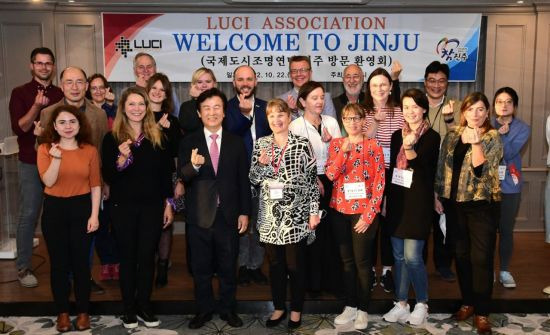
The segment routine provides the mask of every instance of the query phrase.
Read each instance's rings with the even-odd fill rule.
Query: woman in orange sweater
[[[71,330],[71,322],[69,318],[69,287],[68,282],[69,272],[74,276],[74,292],[78,316],[75,325],[77,330],[84,330],[90,328],[89,311],[90,279],[89,254],[91,239],[90,233],[96,230],[99,224],[98,218],[101,188],[98,150],[91,144],[91,128],[83,113],[73,106],[63,105],[54,110],[42,136],[43,140],[37,151],[37,165],[41,179],[45,186],[45,194],[42,218],[42,230],[50,258],[51,268],[51,288],[58,312],[56,329],[61,333]]]

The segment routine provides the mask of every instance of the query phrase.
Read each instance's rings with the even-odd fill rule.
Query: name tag
[[[269,195],[269,199],[274,200],[278,200],[283,199],[283,194],[284,184],[280,182],[274,181],[270,181],[269,183],[268,181]]]
[[[361,199],[365,199],[366,197],[366,191],[364,182],[358,182],[354,183],[344,183],[344,192],[345,198],[346,200]]]
[[[506,167],[505,165],[499,165],[498,169],[499,179],[499,180],[503,180],[505,179]]]
[[[390,150],[391,152],[390,148],[383,148],[384,162],[387,166],[389,164],[390,160]]]
[[[405,170],[401,169],[395,168],[393,169],[392,182],[392,183],[401,186],[408,188],[410,188],[410,187],[412,183],[413,171],[411,170]]]

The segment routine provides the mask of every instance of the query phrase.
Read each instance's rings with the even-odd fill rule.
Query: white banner
[[[135,80],[132,68],[133,57],[140,52],[150,53],[156,60],[158,72],[165,72],[173,82],[190,82],[193,71],[202,66],[211,68],[220,82],[232,81],[233,70],[239,65],[248,64],[254,68],[260,81],[271,82],[289,82],[288,67],[288,57],[295,55],[310,55],[313,72],[313,79],[322,82],[340,82],[344,67],[353,63],[360,65],[367,76],[376,67],[384,67],[389,70],[393,62],[399,60],[404,66],[401,81],[422,81],[426,65],[435,60],[447,63],[451,69],[450,81],[475,81],[481,18],[481,14],[247,14],[224,13],[220,14],[136,14],[102,13],[103,22],[105,73],[109,81],[130,82]]]

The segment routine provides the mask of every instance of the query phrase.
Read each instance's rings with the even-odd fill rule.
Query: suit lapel
[[[204,156],[205,160],[205,165],[204,167],[208,168],[209,173],[213,176],[215,176],[215,173],[213,167],[211,158],[209,152],[209,148],[206,140],[204,131],[200,133],[200,135],[198,153]]]

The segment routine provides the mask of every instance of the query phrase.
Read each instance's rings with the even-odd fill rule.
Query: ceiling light
[[[519,0],[515,2],[517,2],[517,4],[524,4],[524,1],[523,0]]]

